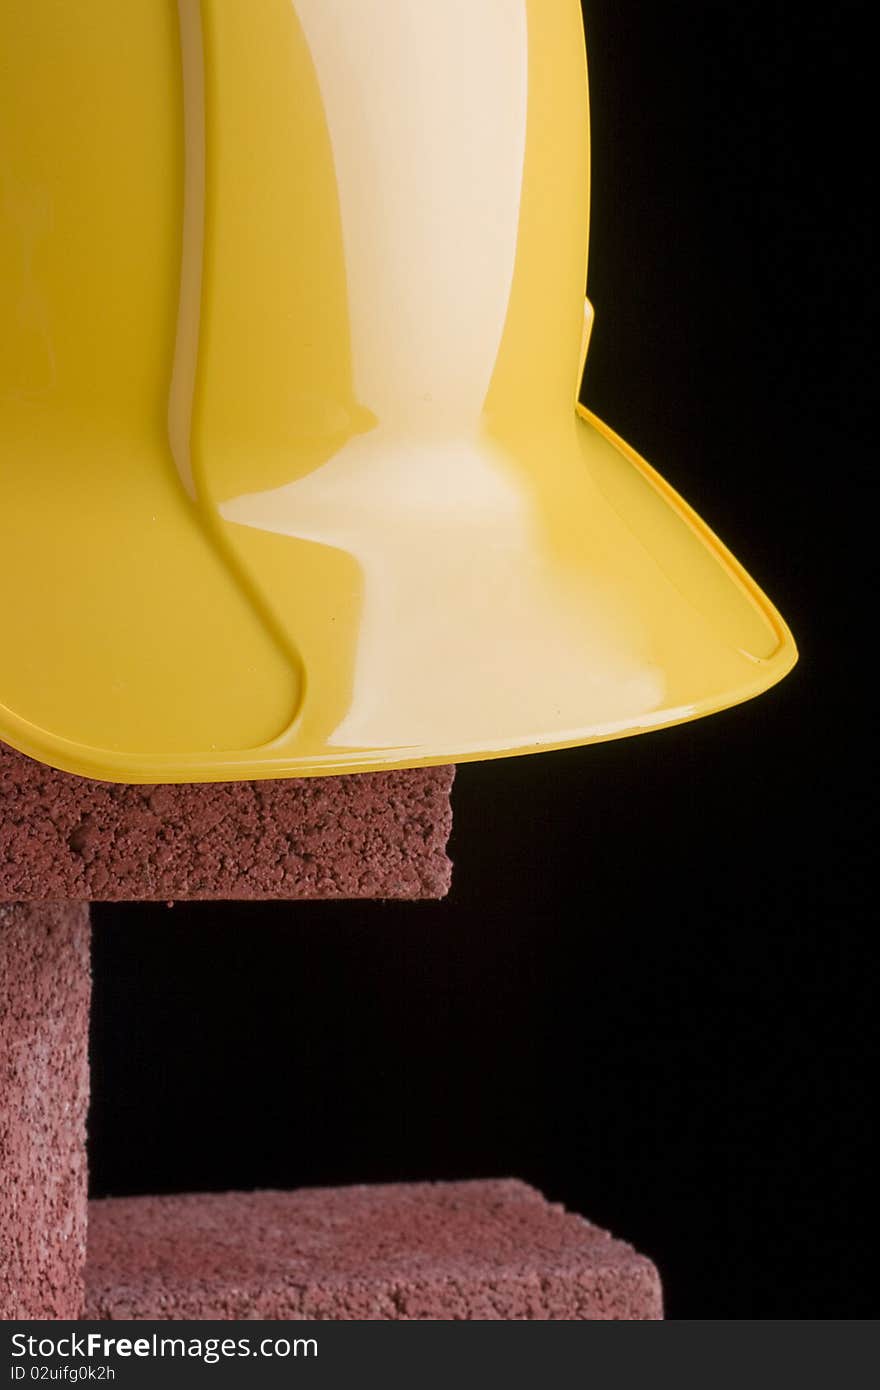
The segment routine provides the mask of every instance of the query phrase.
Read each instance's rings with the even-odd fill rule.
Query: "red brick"
[[[88,1095],[88,1023],[90,987],[88,907],[83,904],[48,903],[35,906],[0,906],[0,1319],[69,1319],[81,1316],[87,1221],[86,1114]]]
[[[111,1199],[91,1203],[85,1316],[95,1319],[544,1320],[657,1320],[662,1318],[661,1289],[654,1265],[631,1248],[517,1181],[504,1180],[268,1192]]]
[[[0,745],[0,902],[62,900],[98,901],[215,899],[440,898],[448,892],[452,867],[445,851],[451,827],[450,790],[455,769],[449,767],[325,778],[219,784],[138,786],[96,782],[61,773]]]

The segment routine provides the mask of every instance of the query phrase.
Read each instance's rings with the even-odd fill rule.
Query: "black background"
[[[594,189],[589,292],[597,314],[583,398],[683,492],[772,596],[793,627],[802,657],[794,675],[758,701],[678,729],[581,750],[461,767],[454,792],[454,890],[444,904],[207,905],[97,908],[91,1158],[95,1194],[515,1175],[632,1241],[660,1265],[670,1317],[846,1318],[873,1315],[863,1258],[871,978],[866,895],[871,624],[860,611],[858,523],[869,460],[853,422],[868,389],[860,315],[869,239],[846,35],[846,7],[807,20],[805,6],[585,0],[591,75]]]

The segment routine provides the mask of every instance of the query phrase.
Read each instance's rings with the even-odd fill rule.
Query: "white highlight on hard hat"
[[[417,0],[292,0],[315,65],[333,151],[346,264],[355,396],[379,421],[310,474],[277,488],[228,500],[219,509],[227,521],[340,548],[358,559],[364,590],[351,704],[328,746],[419,745],[439,724],[467,738],[491,740],[501,722],[541,730],[547,692],[509,676],[540,660],[557,672],[559,706],[575,728],[621,716],[624,690],[628,717],[655,709],[663,695],[661,676],[617,656],[600,668],[585,669],[585,652],[596,645],[613,652],[615,644],[600,637],[608,618],[597,609],[594,621],[550,574],[534,572],[542,563],[523,483],[483,432],[480,422],[505,327],[515,267],[526,141],[528,54],[525,0],[448,0],[434,7]],[[465,681],[499,688],[498,706],[475,717]],[[375,521],[393,514],[399,522],[393,533]],[[486,99],[486,72],[493,73],[492,101]]]
[[[490,383],[504,327],[514,269],[525,151],[528,83],[528,41],[525,0],[443,0],[442,4],[405,0],[291,0],[311,50],[331,140],[339,196],[347,273],[355,395],[377,417],[414,410],[430,419],[478,417]],[[487,99],[486,73],[492,73],[491,99]]]

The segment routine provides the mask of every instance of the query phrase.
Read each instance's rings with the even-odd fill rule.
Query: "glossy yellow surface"
[[[630,734],[699,716],[755,695],[789,671],[796,651],[782,619],[715,537],[645,463],[576,402],[591,320],[584,307],[589,190],[586,75],[578,0],[179,0],[33,0],[0,8],[0,594],[0,738],[47,763],[88,776],[131,781],[191,781],[338,773],[520,753]]]

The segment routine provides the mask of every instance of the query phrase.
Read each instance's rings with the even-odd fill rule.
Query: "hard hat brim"
[[[157,470],[154,446],[78,447],[90,466],[79,469],[70,444],[41,452],[40,469],[9,470],[0,492],[0,582],[8,597],[0,669],[0,738],[24,753],[68,772],[118,782],[196,782],[344,774],[516,755],[627,736],[694,719],[753,697],[779,681],[798,659],[793,638],[777,611],[712,532],[650,466],[588,411],[581,407],[554,439],[518,441],[502,429],[470,444],[457,462],[442,439],[403,492],[389,465],[387,495],[377,473],[337,511],[329,471],[295,483],[290,525],[263,522],[258,498],[213,507],[188,499],[168,460]],[[375,457],[394,452],[379,439]]]

